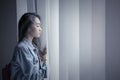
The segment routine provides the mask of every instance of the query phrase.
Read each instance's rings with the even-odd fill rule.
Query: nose
[[[42,28],[40,26],[39,31],[42,31]]]

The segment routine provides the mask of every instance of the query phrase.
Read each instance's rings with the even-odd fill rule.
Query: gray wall
[[[106,80],[120,80],[120,41],[119,43],[120,39],[120,0],[106,0]]]
[[[13,52],[14,46],[16,45],[17,41],[17,27],[15,26],[17,26],[16,22],[17,24],[16,8],[16,0],[11,0],[13,1],[7,0],[0,0],[0,38],[1,36],[0,41],[0,80],[2,80],[1,72],[3,67],[10,62]]]

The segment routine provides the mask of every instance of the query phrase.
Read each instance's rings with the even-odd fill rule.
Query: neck
[[[26,37],[32,44],[33,37],[32,37],[28,35]]]

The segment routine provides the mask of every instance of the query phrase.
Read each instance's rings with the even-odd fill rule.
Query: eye
[[[36,26],[39,27],[41,26]]]
[[[40,27],[40,25],[36,25],[36,27]]]

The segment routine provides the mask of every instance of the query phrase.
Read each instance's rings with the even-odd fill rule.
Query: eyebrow
[[[41,23],[36,23],[35,21],[35,24],[37,24],[41,25]]]

